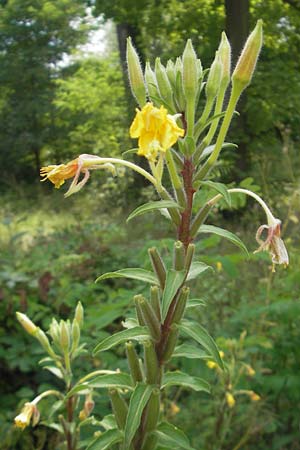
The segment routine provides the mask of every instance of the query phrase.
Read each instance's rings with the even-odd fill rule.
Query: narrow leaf
[[[232,204],[231,200],[231,196],[225,184],[211,181],[209,180],[205,181],[203,181],[202,180],[201,185],[207,186],[221,194],[224,198],[224,199],[230,208]]]
[[[171,208],[182,209],[175,201],[169,200],[163,200],[159,201],[156,201],[147,203],[140,206],[133,211],[128,217],[126,221],[128,222],[133,218],[151,211],[163,209],[167,208]]]
[[[210,354],[214,360],[219,366],[222,370],[224,368],[223,362],[220,356],[219,351],[216,344],[214,340],[202,326],[195,322],[189,321],[183,321],[179,326],[180,330],[184,332],[187,335],[192,338],[206,349]]]
[[[138,280],[143,281],[149,283],[153,285],[159,285],[159,283],[156,277],[153,272],[138,268],[125,268],[127,269],[123,269],[113,272],[109,272],[104,274],[100,276],[96,279],[96,282],[112,278],[126,278]]]
[[[138,383],[131,397],[125,426],[124,435],[124,450],[129,448],[133,438],[140,424],[143,411],[151,395],[152,391],[152,386],[142,383]]]
[[[210,387],[208,383],[204,380],[198,377],[191,376],[185,373],[178,371],[174,372],[167,372],[164,374],[161,387],[164,388],[170,386],[181,386],[185,387],[190,388],[196,391],[204,391],[210,394]]]
[[[249,258],[249,254],[247,249],[245,245],[241,240],[241,239],[231,232],[215,226],[211,225],[203,225],[199,227],[198,233],[212,233],[218,235],[227,239],[234,244],[244,251]]]
[[[189,299],[187,303],[186,308],[192,308],[200,306],[206,306],[206,302],[202,299]]]
[[[83,390],[87,390],[93,388],[108,388],[133,389],[132,381],[130,375],[126,373],[117,372],[112,374],[101,375],[97,376],[90,381],[87,381],[83,383],[75,385],[72,389],[68,392],[67,397],[68,398],[77,393]]]
[[[202,262],[192,262],[187,278],[187,281],[194,279],[199,275],[204,272],[208,270],[213,270],[213,268]]]
[[[149,333],[147,327],[136,327],[124,330],[106,338],[99,343],[95,348],[93,352],[93,356],[94,355],[99,352],[107,350],[115,346],[128,340],[138,340],[136,341],[142,340],[149,339]]]
[[[188,450],[194,450],[190,445],[189,441],[186,435],[180,429],[175,426],[171,424],[166,422],[160,423],[156,432],[155,433],[159,439],[159,443],[165,447],[163,448],[169,448],[173,449],[180,448]]]
[[[122,433],[121,431],[117,429],[112,429],[114,430],[110,430],[106,431],[94,440],[86,449],[87,450],[102,450],[111,449],[111,446],[117,443],[122,441],[123,437]]]
[[[212,153],[215,147],[215,144],[214,144],[205,148],[201,155],[200,160],[200,161],[204,159]],[[238,146],[237,145],[233,143],[229,143],[225,142],[222,146],[222,149],[229,148],[238,148]]]
[[[163,290],[162,305],[162,320],[165,320],[170,305],[176,293],[182,284],[185,278],[186,274],[185,270],[178,271],[171,269],[167,271],[167,273],[164,291]]]
[[[175,348],[172,357],[184,357],[190,359],[211,359],[211,355],[195,346],[191,344],[189,344],[185,343]]]

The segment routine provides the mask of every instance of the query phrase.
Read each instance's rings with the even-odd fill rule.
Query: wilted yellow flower
[[[284,243],[281,237],[281,221],[272,216],[273,217],[268,217],[268,225],[263,225],[258,228],[256,235],[256,239],[260,246],[255,252],[266,251],[271,255],[273,264],[273,271],[275,271],[274,264],[282,264],[286,267],[289,263],[289,259],[287,251]],[[267,237],[264,242],[260,237],[264,230],[267,230]]]
[[[251,401],[256,402],[261,400],[261,398],[258,394],[253,391],[249,391],[249,394],[248,394],[251,400]]]
[[[133,138],[139,138],[138,145],[139,147],[138,154],[146,157],[150,161],[155,162],[159,152],[164,152],[177,142],[178,138],[184,136],[184,130],[176,124],[176,119],[178,115],[173,116],[168,114],[167,109],[162,106],[159,109],[154,107],[152,103],[148,103],[141,109],[143,110],[136,109],[136,115],[130,127],[130,136]]]
[[[225,397],[226,397],[226,401],[229,408],[233,408],[235,405],[235,399],[233,395],[229,392],[226,392]]]
[[[43,178],[42,182],[48,179],[54,184],[56,188],[60,188],[64,183],[66,179],[72,178],[76,175],[78,168],[78,158],[77,158],[65,164],[55,165],[46,166],[41,168],[40,173]]]
[[[35,415],[36,417],[34,425],[35,424],[36,424],[38,420],[39,416],[39,413],[37,408],[35,404],[28,402],[26,402],[21,412],[18,416],[15,417],[14,421],[16,426],[19,428],[23,429],[27,427],[30,423],[32,416]]]

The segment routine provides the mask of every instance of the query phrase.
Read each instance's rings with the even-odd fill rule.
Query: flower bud
[[[158,320],[161,321],[161,312],[160,299],[160,295],[159,288],[156,286],[151,286],[150,291],[150,303],[156,315]]]
[[[144,343],[144,354],[145,366],[146,380],[148,384],[157,384],[158,380],[159,370],[158,362],[156,352],[152,341],[149,340]]]
[[[155,341],[159,341],[161,332],[160,327],[160,323],[157,318],[153,309],[146,299],[141,296],[142,295],[139,295],[135,296],[135,302],[139,305],[142,316],[146,326],[148,327],[151,336]]]
[[[154,272],[155,272],[160,283],[161,288],[163,289],[165,285],[166,275],[166,270],[164,264],[160,255],[155,247],[151,247],[148,251],[151,262]]]
[[[79,301],[77,305],[75,310],[75,314],[74,318],[77,320],[79,326],[82,327],[84,319],[84,310],[82,305],[80,301]]]
[[[179,332],[177,325],[174,322],[170,327],[169,335],[168,336],[165,347],[163,352],[162,359],[163,364],[167,363],[170,359],[171,358],[174,351],[176,345]]]
[[[220,58],[223,68],[221,80],[221,86],[225,89],[226,89],[230,81],[231,67],[231,47],[225,32],[222,32],[222,36],[220,44],[218,50]]]
[[[148,93],[149,98],[155,103],[160,99],[160,96],[157,84],[157,82],[155,74],[151,68],[150,63],[146,61],[145,74],[145,79],[147,87]]]
[[[182,72],[183,72],[182,60],[178,57],[176,60],[175,66],[176,78],[176,85],[175,94],[177,103],[181,111],[185,111],[186,102],[183,90]]]
[[[188,273],[190,269],[192,263],[195,250],[195,244],[190,243],[188,246],[186,254],[185,265],[185,269],[187,272]]]
[[[74,318],[72,325],[72,346],[71,351],[74,352],[78,347],[80,340],[80,327],[77,320],[75,319]]]
[[[174,269],[177,271],[183,270],[184,269],[185,259],[185,252],[183,243],[180,241],[176,241],[174,245],[174,250],[173,259]]]
[[[26,315],[19,312],[16,312],[17,319],[19,322],[23,327],[27,333],[31,335],[35,335],[38,329],[38,328]]]
[[[219,52],[217,51],[213,62],[210,69],[205,89],[207,99],[214,99],[219,91],[222,74],[223,69],[221,60],[219,54]]]
[[[173,88],[175,89],[176,83],[176,75],[175,66],[172,60],[168,60],[166,68],[166,72],[170,83]]]
[[[142,107],[146,104],[146,91],[143,74],[141,66],[138,55],[132,44],[130,36],[127,40],[127,52],[126,54],[128,70],[130,84],[132,92],[138,103]]]
[[[139,359],[135,349],[132,343],[133,342],[129,342],[127,343],[126,344],[126,353],[129,367],[132,380],[135,383],[143,381],[143,376],[141,371]]]
[[[127,403],[125,401],[120,395],[117,389],[110,389],[109,392],[110,397],[112,405],[112,407],[118,427],[121,429],[125,429],[126,420],[128,409]]]
[[[156,427],[159,418],[160,412],[160,391],[158,388],[154,388],[153,390],[150,398],[147,405],[145,425],[145,431],[149,432],[153,431]]]
[[[65,321],[61,321],[60,324],[60,343],[61,347],[64,352],[68,352],[69,351],[70,343],[70,338],[69,331],[67,325]]]
[[[188,287],[184,286],[181,290],[179,297],[178,297],[173,316],[173,323],[179,323],[182,318],[185,311],[186,304],[188,299],[190,290]]]
[[[165,67],[161,64],[160,58],[156,58],[155,63],[155,72],[160,95],[167,103],[168,101],[168,106],[174,107],[173,106],[173,95],[172,88],[167,75]]]
[[[54,357],[56,356],[45,333],[39,328],[38,328],[36,333],[35,336],[38,340],[44,349],[50,356]]]
[[[240,90],[244,89],[250,84],[255,68],[258,57],[261,50],[263,37],[262,21],[261,19],[257,22],[256,26],[248,38],[235,68],[232,77],[232,84],[238,86]]]
[[[182,76],[183,88],[185,95],[187,99],[194,99],[198,88],[198,69],[199,67],[197,61],[197,57],[191,41],[189,38],[184,49],[182,60],[183,68]]]

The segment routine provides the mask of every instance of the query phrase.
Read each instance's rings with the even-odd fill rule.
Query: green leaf
[[[165,449],[166,448],[174,449],[179,447],[188,450],[194,450],[190,445],[189,441],[185,434],[180,429],[175,426],[167,422],[163,422],[159,424],[158,428],[155,432],[159,439],[159,443],[163,445]]]
[[[201,181],[201,185],[207,186],[213,189],[222,195],[224,198],[224,199],[230,208],[232,204],[231,200],[231,196],[227,189],[226,185],[225,185],[221,183],[215,182],[209,180],[207,181]]]
[[[213,272],[213,268],[202,262],[192,262],[187,278],[187,281],[194,279],[199,275],[207,270],[212,270]]]
[[[162,383],[161,387],[164,388],[170,386],[182,386],[190,388],[196,391],[204,391],[210,394],[210,387],[208,383],[204,380],[198,377],[191,376],[185,373],[178,371],[174,372],[166,372],[163,376]]]
[[[133,211],[128,217],[126,221],[128,222],[133,218],[146,213],[154,210],[158,210],[167,208],[171,208],[182,209],[175,201],[167,200],[162,200],[160,201],[156,201],[147,203],[140,206]]]
[[[128,155],[135,154],[138,152],[139,148],[134,148],[130,149],[122,153],[122,157],[124,158],[128,156]]]
[[[202,299],[189,299],[186,306],[187,309],[196,307],[201,306],[206,306],[206,302]]]
[[[182,284],[185,278],[186,274],[186,270],[177,271],[173,269],[167,270],[167,272],[165,285],[162,298],[162,320],[165,320],[170,305],[176,293]]]
[[[125,427],[124,434],[124,450],[129,449],[130,445],[135,434],[140,424],[143,411],[151,395],[152,391],[152,386],[142,383],[138,383],[134,391],[131,396]]]
[[[117,429],[112,429],[114,430],[110,430],[106,431],[94,440],[86,449],[87,450],[102,450],[111,449],[111,446],[117,443],[122,441],[123,437],[123,435],[121,431]]]
[[[210,354],[214,360],[219,366],[222,370],[224,367],[223,362],[220,356],[218,348],[214,340],[202,326],[195,322],[189,321],[184,321],[178,325],[179,329],[187,335],[192,338],[206,349]]]
[[[136,341],[142,340],[149,339],[149,333],[147,327],[142,327],[138,326],[133,328],[127,329],[109,336],[100,342],[95,348],[93,352],[93,356],[99,352],[107,350],[115,346],[128,340],[138,340]]]
[[[203,225],[199,227],[198,233],[212,233],[225,238],[227,239],[234,244],[244,251],[249,258],[249,254],[247,249],[244,243],[234,234],[233,233],[218,227],[211,225]]]
[[[72,389],[68,392],[67,397],[68,398],[77,393],[83,390],[94,388],[108,388],[133,389],[132,381],[129,374],[125,373],[115,372],[117,373],[101,375],[97,376],[90,381],[87,381],[83,383],[75,385]]]
[[[177,347],[175,349],[173,353],[172,357],[184,357],[190,359],[211,359],[211,355],[191,344],[184,343]]]
[[[107,279],[116,278],[126,278],[138,280],[155,285],[159,285],[159,283],[156,277],[153,272],[138,268],[125,268],[127,269],[123,269],[113,272],[109,272],[104,274],[100,276],[96,279],[96,283],[103,280]]]
[[[215,147],[215,144],[214,144],[205,148],[201,155],[200,159],[198,160],[200,161],[207,157],[208,156],[212,153]],[[238,148],[238,145],[237,145],[233,143],[229,143],[226,142],[222,145],[222,149],[229,148]]]

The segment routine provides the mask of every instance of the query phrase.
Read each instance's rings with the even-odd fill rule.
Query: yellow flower
[[[180,411],[180,409],[176,403],[175,402],[171,402],[170,407],[170,412],[172,416],[173,416],[177,415]]]
[[[251,400],[251,401],[256,402],[261,400],[261,398],[258,394],[253,391],[249,391],[249,394],[248,394]]]
[[[253,377],[254,376],[256,372],[255,371],[250,365],[246,364],[245,365],[246,374],[251,377]]]
[[[138,145],[139,147],[138,154],[146,157],[150,161],[155,162],[159,152],[164,152],[177,142],[178,138],[184,136],[184,130],[177,125],[176,122],[177,115],[172,116],[167,113],[167,109],[162,106],[159,109],[154,107],[152,103],[148,103],[141,109],[143,110],[136,109],[136,115],[130,127],[130,136],[133,138],[139,138]]]
[[[15,417],[14,421],[16,426],[19,428],[23,429],[27,427],[30,423],[32,416],[34,415],[39,417],[39,414],[36,406],[32,403],[26,402],[21,412],[18,416]]]
[[[48,179],[54,184],[56,188],[60,188],[64,183],[66,179],[72,178],[76,175],[78,168],[78,158],[75,159],[67,163],[68,164],[53,165],[42,167],[40,171],[42,177],[44,177],[42,181],[44,181]]]
[[[207,361],[207,362],[206,364],[209,369],[214,369],[218,366],[217,365],[214,361]]]
[[[235,399],[233,395],[229,392],[226,392],[225,397],[226,397],[226,401],[229,408],[233,408],[235,405]]]

